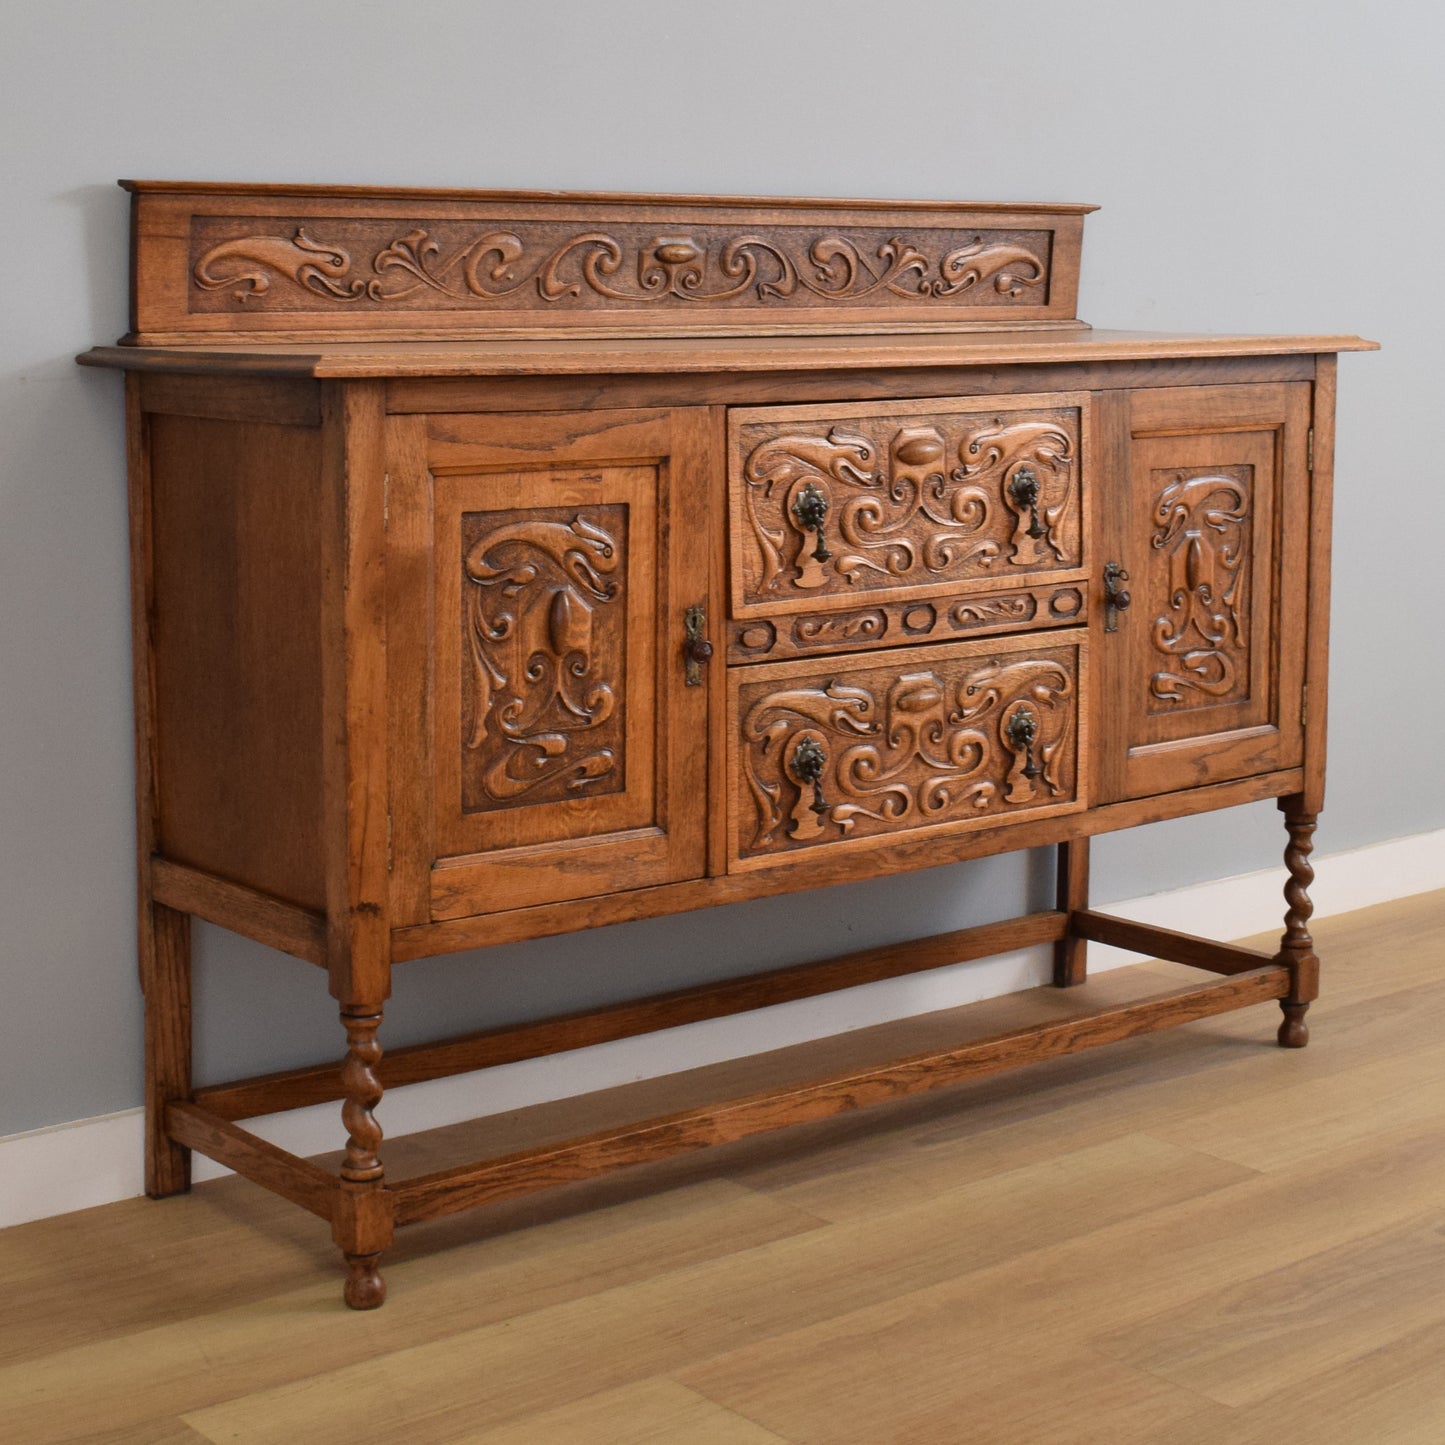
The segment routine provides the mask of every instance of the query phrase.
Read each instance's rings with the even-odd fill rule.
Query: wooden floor
[[[1067,1442],[1262,1445],[1438,1445],[1445,1440],[1445,891],[1319,922],[1327,985],[1306,1051],[1275,1048],[1276,1008],[1257,1008],[855,1116],[404,1232],[387,1268],[391,1301],[371,1315],[342,1308],[338,1266],[322,1223],[232,1177],[168,1202],[130,1201],[0,1232],[0,1438],[12,1445],[65,1440],[152,1445],[186,1442],[486,1442],[490,1445],[701,1445]],[[1150,963],[1091,981],[1094,996],[1174,984],[1173,967]],[[1007,1014],[1017,1000],[976,1007],[968,1015]],[[1072,1007],[1070,994],[1051,990],[1045,1007]]]

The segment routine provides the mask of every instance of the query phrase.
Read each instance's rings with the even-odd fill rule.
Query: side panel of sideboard
[[[304,908],[321,910],[326,904],[323,859],[315,844],[322,813],[321,577],[320,573],[322,432],[312,388],[148,377],[140,388],[139,440],[148,556],[144,604],[150,653],[151,758],[156,790],[155,850],[169,860]]]

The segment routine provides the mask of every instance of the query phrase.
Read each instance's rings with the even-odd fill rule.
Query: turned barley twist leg
[[[384,1194],[384,1169],[378,1155],[383,1133],[372,1112],[382,1097],[383,1089],[376,1070],[383,1052],[376,1035],[383,1017],[379,1008],[344,1005],[340,1014],[347,1033],[348,1052],[340,1073],[345,1094],[341,1116],[349,1137],[341,1167],[341,1190],[334,1230],[347,1262],[348,1274],[344,1289],[345,1302],[353,1309],[372,1309],[383,1303],[386,1289],[377,1265],[383,1250],[390,1241],[391,1221],[389,1203]]]
[[[367,1182],[382,1177],[383,1169],[377,1154],[382,1138],[382,1131],[372,1112],[382,1097],[383,1090],[376,1072],[383,1051],[376,1035],[382,1019],[381,1013],[355,1013],[343,1007],[342,1018],[347,1031],[348,1051],[342,1070],[342,1082],[345,1093],[342,1116],[349,1137],[341,1170],[342,1178],[355,1182]]]
[[[1318,993],[1318,962],[1308,924],[1314,908],[1307,890],[1316,877],[1309,861],[1318,815],[1297,807],[1298,799],[1281,799],[1289,840],[1283,857],[1290,876],[1284,889],[1287,907],[1285,927],[1277,960],[1291,969],[1291,991],[1281,1002],[1284,1017],[1277,1036],[1282,1047],[1305,1047],[1310,1037],[1305,1018],[1309,1003]]]

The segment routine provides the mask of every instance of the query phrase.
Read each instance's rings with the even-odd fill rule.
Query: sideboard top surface
[[[837,336],[574,337],[537,339],[377,340],[321,343],[245,341],[227,345],[216,341],[188,345],[96,347],[78,358],[86,365],[182,373],[262,374],[333,379],[393,377],[483,377],[876,370],[883,368],[965,367],[1329,353],[1376,350],[1379,344],[1351,334],[1281,335],[1223,335],[1088,329],[1073,331],[1024,331],[895,333]]]

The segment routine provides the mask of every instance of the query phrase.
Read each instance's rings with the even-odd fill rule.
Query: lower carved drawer
[[[1087,800],[1083,777],[1087,634],[1075,629],[893,650],[880,653],[738,667],[730,670],[730,867],[735,870],[796,860],[822,848],[868,848],[928,833],[948,833],[1004,823],[1022,815],[1039,816],[1081,809]]]

